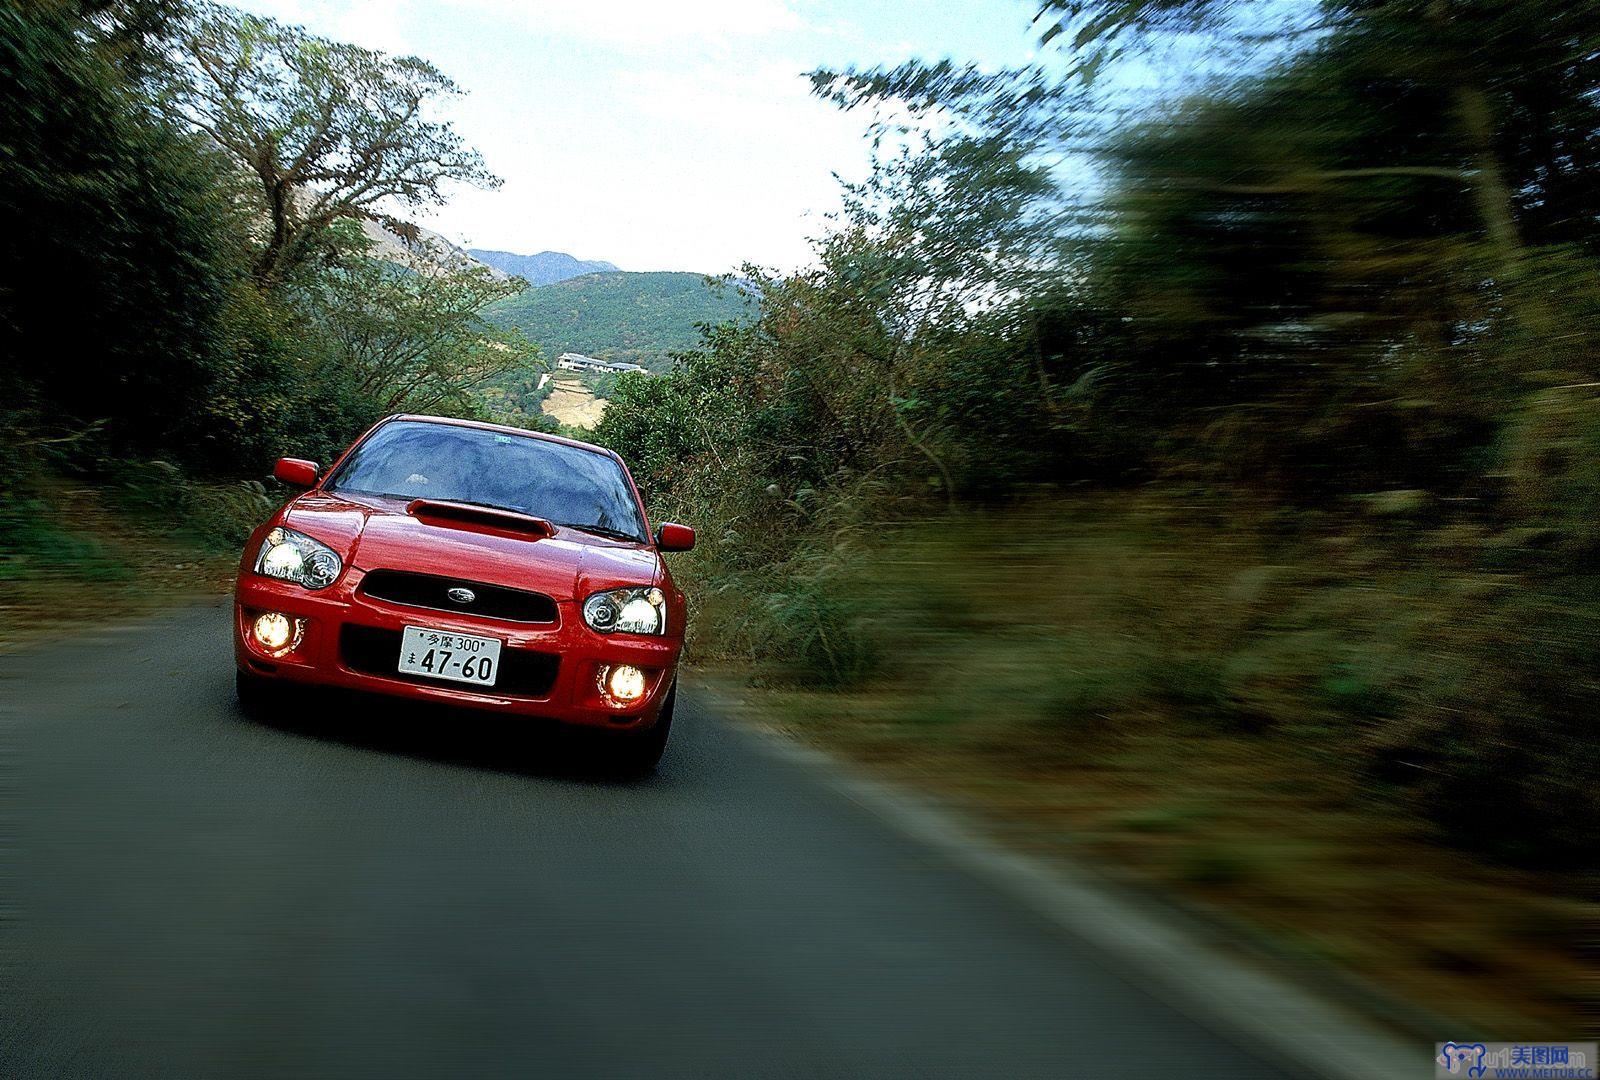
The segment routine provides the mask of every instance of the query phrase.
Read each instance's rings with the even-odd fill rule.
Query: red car
[[[324,475],[315,463],[285,457],[273,469],[278,480],[306,489],[251,535],[238,574],[234,630],[239,698],[248,711],[268,709],[284,684],[338,687],[551,719],[607,732],[618,766],[646,772],[658,762],[670,731],[686,607],[661,554],[693,547],[693,529],[669,522],[651,532],[637,488],[619,456],[597,446],[509,427],[429,416],[399,415],[384,420],[365,433]]]

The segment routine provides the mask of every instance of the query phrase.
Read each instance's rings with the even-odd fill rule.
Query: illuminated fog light
[[[277,612],[264,612],[256,617],[252,625],[252,636],[261,648],[272,655],[279,655],[292,649],[298,642],[300,627],[299,621]]]
[[[644,697],[646,689],[646,678],[643,671],[633,665],[617,665],[604,672],[602,678],[602,686],[607,696],[614,704],[625,705],[635,703]]]

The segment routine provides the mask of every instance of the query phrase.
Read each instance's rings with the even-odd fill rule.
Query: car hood
[[[611,541],[559,526],[551,537],[518,536],[420,520],[405,512],[405,501],[374,496],[311,492],[289,504],[282,523],[332,546],[348,566],[366,571],[383,568],[431,574],[544,593],[557,600],[572,600],[619,584],[658,584],[660,562],[654,550],[644,545]]]

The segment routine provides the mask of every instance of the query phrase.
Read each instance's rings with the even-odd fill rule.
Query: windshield
[[[461,502],[507,509],[565,525],[592,529],[643,543],[645,528],[626,476],[616,461],[605,454],[527,436],[442,423],[398,421],[383,425],[353,451],[326,487],[331,491]]]

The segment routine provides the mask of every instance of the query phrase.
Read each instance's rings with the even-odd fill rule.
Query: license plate
[[[407,625],[403,632],[398,664],[398,672],[485,686],[494,686],[502,644],[500,639],[468,635]]]

